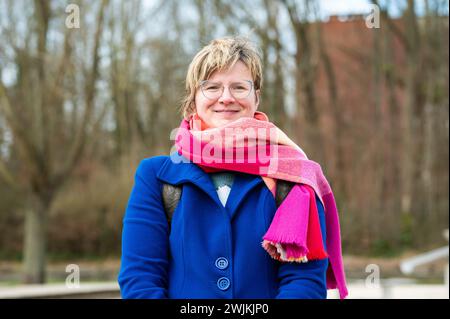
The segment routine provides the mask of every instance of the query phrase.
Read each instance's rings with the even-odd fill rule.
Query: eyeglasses
[[[215,100],[219,99],[222,95],[224,91],[224,87],[225,87],[222,83],[205,80],[200,83],[200,87],[203,94],[206,98],[211,100]],[[241,81],[232,83],[228,86],[230,93],[234,98],[239,100],[247,98],[250,94],[252,90],[253,86],[253,82],[249,80],[245,80]]]

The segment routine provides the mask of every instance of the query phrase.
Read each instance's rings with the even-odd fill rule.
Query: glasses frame
[[[199,85],[200,89],[204,97],[208,99],[209,100],[218,100],[223,94],[225,89],[225,85],[222,84],[222,91],[220,95],[216,98],[212,99],[206,96],[206,95],[203,89],[203,85],[208,82],[219,83],[221,82],[217,82],[206,80],[204,80],[199,83]],[[230,92],[231,96],[237,100],[243,100],[249,97],[254,88],[254,82],[250,80],[241,80],[250,83],[251,87],[247,96],[245,97],[239,98],[235,97],[231,91]]]

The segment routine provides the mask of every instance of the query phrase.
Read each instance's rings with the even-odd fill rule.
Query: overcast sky
[[[358,14],[368,14],[371,10],[371,1],[367,0],[340,0],[336,1],[324,0],[319,0],[320,5],[323,12],[325,16],[334,15],[344,15],[353,13]],[[407,2],[404,0],[401,1],[397,0],[394,1],[390,1],[390,5],[389,10],[391,16],[398,16]],[[416,0],[416,9],[419,15],[424,12],[424,0]],[[447,1],[447,8],[446,13],[443,13],[448,15],[448,0],[442,3],[445,4]],[[386,0],[380,0],[379,2],[382,4],[386,3]]]
[[[323,0],[319,1],[321,8],[326,15],[336,15],[354,13],[365,13],[369,12],[371,7],[369,1],[363,0],[341,0],[337,1]]]

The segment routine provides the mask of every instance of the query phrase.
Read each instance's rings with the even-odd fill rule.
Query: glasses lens
[[[237,99],[243,99],[249,96],[252,86],[251,82],[242,81],[244,82],[239,82],[231,84],[230,86],[231,94]]]
[[[201,84],[201,89],[205,97],[209,99],[217,99],[221,96],[222,92],[222,84],[220,83],[206,81]]]

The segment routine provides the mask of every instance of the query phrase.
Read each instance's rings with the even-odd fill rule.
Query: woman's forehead
[[[238,61],[230,68],[218,71],[212,73],[208,80],[218,82],[231,81],[252,80],[252,75],[248,67],[242,62]]]

